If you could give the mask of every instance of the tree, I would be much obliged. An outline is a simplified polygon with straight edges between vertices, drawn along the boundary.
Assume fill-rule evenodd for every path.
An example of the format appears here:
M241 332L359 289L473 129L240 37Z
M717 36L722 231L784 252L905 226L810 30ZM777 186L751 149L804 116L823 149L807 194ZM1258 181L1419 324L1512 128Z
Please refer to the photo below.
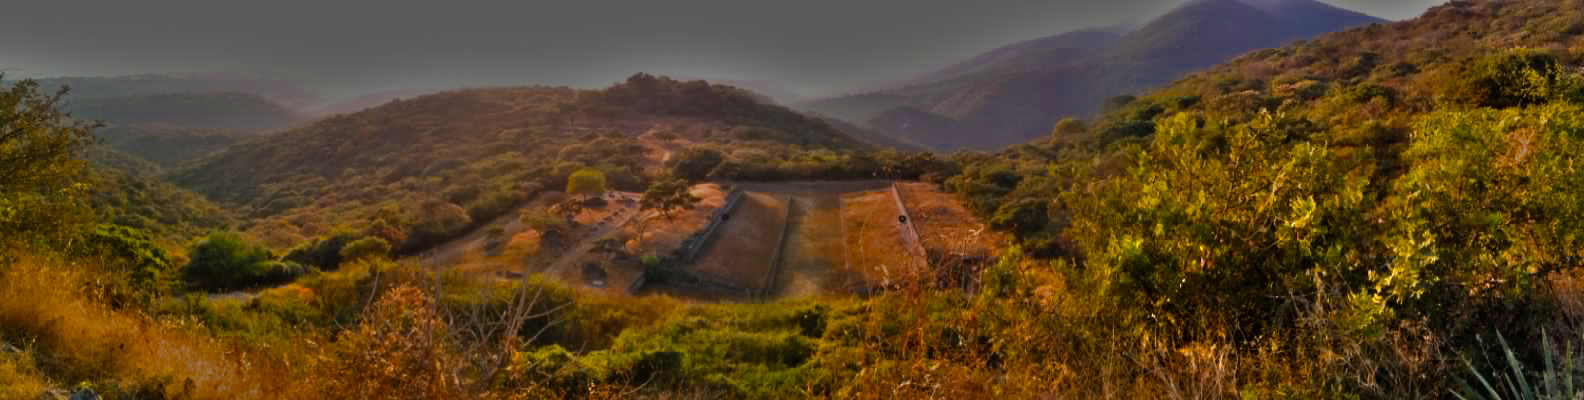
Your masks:
M1039 199L1022 199L1004 205L997 210L989 221L989 227L998 231L1017 233L1021 237L1026 236L1044 229L1049 220L1047 203Z
M1087 126L1080 120L1072 118L1064 118L1055 125L1052 131L1052 141L1070 140L1079 135L1081 135L1087 131Z
M40 94L37 82L23 80L0 92L0 236L18 243L30 239L60 241L79 228L85 228L91 216L81 205L81 198L85 191L82 152L95 142L92 132L99 124L73 121L69 114L60 110L64 89L53 95Z
M276 284L288 281L305 272L304 268L298 263L275 261L269 250L254 244L246 243L238 234L216 232L193 247L191 258L184 271L183 279L198 289L221 291L251 286Z
M389 243L383 239L378 237L366 237L349 243L342 247L340 254L343 260L347 262L369 259L375 259L387 257L391 251L391 247Z
M673 210L692 210L702 199L691 194L687 182L677 178L667 178L656 182L644 192L640 202L640 210L657 210L669 221L673 220Z
M472 220L465 209L457 205L438 200L430 200L421 205L417 211L417 219L411 227L407 238L407 242L403 247L410 250L421 249L438 243L460 233L472 224Z
M327 270L336 270L345 260L342 254L345 247L348 243L361 239L363 235L354 232L342 231L337 231L326 237L303 245L293 249L284 256L283 260Z
M111 273L102 284L107 299L113 304L121 304L139 301L146 304L166 294L176 283L175 270L168 254L153 242L150 236L143 231L125 226L104 224L98 226L84 238L80 254L98 259Z
M558 232L566 229L567 219L554 210L550 209L536 209L532 210L524 210L520 217L520 222L526 226L542 234L554 231Z
M592 169L582 169L571 174L568 179L568 184L567 193L575 195L589 196L601 194L607 191L605 175L598 170Z

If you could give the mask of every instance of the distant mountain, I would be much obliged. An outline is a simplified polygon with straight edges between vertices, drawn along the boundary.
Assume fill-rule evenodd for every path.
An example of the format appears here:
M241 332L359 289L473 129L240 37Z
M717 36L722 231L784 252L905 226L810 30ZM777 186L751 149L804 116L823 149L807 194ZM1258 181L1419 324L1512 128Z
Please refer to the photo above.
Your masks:
M885 84L870 88L866 92L894 89L945 81L984 72L1023 70L1063 65L1082 61L1100 52L1132 28L1125 25L1084 29L1016 43L997 48L938 70L904 81Z
M104 144L115 150L165 168L172 168L213 153L258 134L250 131L199 129L160 124L120 124L107 126L95 132L104 140Z
M1288 41L1383 21L1376 18L1309 0L1192 0L1136 29L1120 33L1120 29L1078 31L1002 47L911 81L904 87L800 103L802 109L849 120L880 123L869 126L894 137L929 135L929 145L937 149L994 149L1044 136L1059 118L1094 114L1104 99L1166 84L1189 72L1212 66L1252 50L1279 46Z
M809 98L789 88L785 85L777 81L762 79L735 79L679 76L673 75L672 79L683 80L701 80L716 84L730 86L746 90L764 97L777 104L788 105L809 100Z
M411 98L436 92L438 90L396 90L378 92L363 95L316 108L313 112L320 115L326 115L347 114L361 111L388 103L392 101L404 98Z
M309 120L306 115L256 95L236 92L216 93L176 93L111 97L71 97L65 107L75 118L102 121L107 125L97 132L111 148L166 167L173 167L219 150L248 136L287 128Z
M117 97L87 98L71 98L66 107L76 118L102 120L110 124L161 124L188 128L263 131L285 128L293 124L303 121L306 117L299 112L256 95L237 92L217 93L174 93Z
M252 94L289 107L304 109L313 107L320 99L318 95L293 81L253 77L239 74L221 73L195 73L191 74L154 74L108 77L63 77L36 79L42 88L52 90L64 86L71 88L71 99L78 99L137 96L177 93L221 93L232 92Z
M865 122L865 126L869 126L878 131L889 132L892 137L928 148L936 148L951 147L964 129L955 120L909 107L903 106L885 111Z

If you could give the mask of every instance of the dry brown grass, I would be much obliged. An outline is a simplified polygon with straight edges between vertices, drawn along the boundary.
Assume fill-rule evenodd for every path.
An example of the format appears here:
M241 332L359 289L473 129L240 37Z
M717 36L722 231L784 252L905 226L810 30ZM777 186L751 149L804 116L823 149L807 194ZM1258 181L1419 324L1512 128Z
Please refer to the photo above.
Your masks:
M974 257L984 257L993 256L1009 242L1004 234L989 230L952 194L936 190L932 184L917 182L905 182L896 184L919 232L920 239L925 247L933 251L956 253Z
M887 285L925 271L925 263L918 254L913 254L906 245L897 218L900 214L893 196L888 192L863 192L842 195L842 212L846 239L847 265L856 277L860 277L868 285Z
M0 324L7 336L28 338L38 355L36 362L51 376L69 382L109 380L121 386L199 399L257 399L277 397L286 384L271 363L263 362L245 346L208 338L193 327L174 322L158 321L136 313L113 310L89 300L89 296L80 289L92 276L82 270L53 261L24 259L6 268L0 276Z
M763 286L770 271L771 258L774 254L777 240L782 233L786 224L786 204L784 198L769 194L749 192L745 194L727 222L717 230L692 268L698 273L741 288L758 289Z
M34 367L34 361L29 353L0 353L0 400L33 400L39 398L39 394L45 391L50 386L48 380Z

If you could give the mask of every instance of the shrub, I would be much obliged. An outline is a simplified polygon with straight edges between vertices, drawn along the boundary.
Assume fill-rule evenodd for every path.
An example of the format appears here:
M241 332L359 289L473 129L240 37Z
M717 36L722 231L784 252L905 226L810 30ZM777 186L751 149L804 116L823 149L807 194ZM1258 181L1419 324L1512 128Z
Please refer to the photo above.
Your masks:
M325 270L335 270L345 261L342 255L344 247L349 243L361 239L362 235L352 232L336 232L327 238L315 240L311 243L301 246L292 250L282 259L288 261Z
M1445 95L1453 102L1481 107L1504 108L1539 104L1555 100L1579 98L1580 83L1577 76L1564 70L1555 56L1541 51L1529 49L1514 49L1508 51L1472 60L1460 66L1456 73L1456 78Z
M349 243L341 249L340 255L343 260L347 262L388 256L391 250L390 244L382 238L374 237L366 237Z
M164 250L155 245L145 232L129 227L105 224L98 226L84 238L83 254L92 257L96 257L115 273L115 278L124 282L128 286L111 289L112 295L117 300L126 300L134 296L148 299L162 295L170 289L176 280L175 270L169 257Z
M689 149L674 157L670 162L671 175L691 181L701 181L707 178L713 170L725 160L725 156L721 152L711 149Z
M226 232L212 234L193 248L191 258L183 273L184 280L193 288L209 291L222 291L254 286L279 284L293 279L307 272L305 268L295 263L274 260L269 251L263 247L246 243L238 234Z

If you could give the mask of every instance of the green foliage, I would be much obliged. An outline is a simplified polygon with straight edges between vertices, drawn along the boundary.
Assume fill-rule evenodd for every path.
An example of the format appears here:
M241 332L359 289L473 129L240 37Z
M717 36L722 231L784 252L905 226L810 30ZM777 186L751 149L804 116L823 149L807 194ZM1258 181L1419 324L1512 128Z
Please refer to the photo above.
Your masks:
M83 238L80 254L95 259L113 272L111 286L106 288L113 305L135 302L146 304L174 289L178 278L176 269L170 257L163 249L156 245L148 234L137 229L118 225L101 224Z
M1055 125L1051 132L1052 140L1064 140L1085 133L1088 129L1081 120L1070 118L1064 118Z
M996 211L988 223L989 227L1000 231L1011 232L1026 235L1043 230L1049 220L1046 203L1038 199L1022 199L1015 202L1005 204Z
M336 270L347 258L343 256L344 251L349 244L364 238L360 233L342 231L333 233L327 237L315 240L293 249L284 256L281 260L325 270Z
M353 261L382 258L388 256L391 251L391 247L389 243L383 239L378 237L365 237L346 244L341 250L340 255L344 261Z
M693 182L701 181L708 177L713 170L725 159L722 153L713 149L699 148L690 148L674 156L669 162L671 175Z
M1516 356L1504 337L1498 333L1497 337L1503 362L1490 363L1494 365L1506 364L1507 371L1492 370L1489 374L1483 373L1468 359L1462 360L1478 386L1472 385L1470 381L1459 378L1457 382L1459 386L1452 394L1460 399L1496 400L1507 399L1516 400L1571 399L1584 396L1584 387L1575 386L1575 379L1584 373L1575 363L1577 359L1570 344L1568 348L1560 351L1547 335L1542 334L1541 342L1544 359L1541 368L1532 372L1539 375L1539 379L1533 378Z
M1405 156L1413 165L1396 183L1396 195L1390 198L1390 211L1396 224L1385 240L1396 255L1388 275L1376 277L1381 293L1395 303L1418 306L1429 318L1447 317L1433 306L1465 296L1482 307L1467 309L1488 322L1526 325L1498 306L1520 299L1539 287L1539 276L1580 266L1584 256L1577 232L1584 228L1584 206L1577 200L1584 185L1584 173L1574 167L1584 150L1584 121L1576 117L1584 108L1574 105L1550 105L1525 109L1435 113L1424 117ZM1441 283L1448 281L1478 289L1453 289Z
M567 193L572 195L591 196L599 195L607 191L606 178L604 174L598 170L588 169L583 169L573 173L568 177Z
M1266 114L1250 125L1225 128L1213 125L1202 127L1191 115L1179 114L1160 123L1153 141L1130 173L1062 197L1073 209L1073 231L1090 261L1081 272L1115 303L1112 307L1173 338L1190 338L1218 335L1257 335L1282 308L1270 297L1282 293L1315 291L1313 276L1325 276L1336 285L1357 287L1363 277L1361 265L1348 266L1343 257L1359 257L1358 233L1367 226L1361 214L1370 207L1364 195L1370 170L1357 160L1332 158L1324 148L1307 144L1288 145L1287 132L1279 129L1283 116ZM1239 331L1224 333L1211 326L1223 322ZM1225 148L1215 144L1225 134Z
M399 247L407 251L426 248L436 245L447 239L461 234L469 228L474 221L463 208L457 205L437 200L431 200L420 205L418 215L406 235L406 241Z
M674 178L656 180L643 194L640 202L642 210L657 210L670 221L673 217L672 212L679 210L692 210L702 199L691 194L689 186L685 180Z
M183 272L183 278L192 288L209 291L224 291L254 286L278 284L289 281L306 272L303 266L290 262L276 261L266 248L247 243L237 234L218 232L195 244L191 252L191 258Z
M79 156L94 142L92 134L97 125L75 121L60 108L65 90L52 96L40 93L36 81L24 80L10 85L0 92L0 237L6 238L0 247L29 243L59 243L76 234L75 230L85 227L89 215L80 202L88 187L82 179L83 163Z
M754 398L771 398L791 396L803 389L799 384L819 375L820 366L815 362L823 329L807 329L803 327L820 328L829 311L826 306L805 304L774 307L732 306L686 309L653 326L625 332L609 349L594 352L578 360L580 369L587 369L591 378L663 387L681 387L685 384L722 389L735 397Z
M1513 49L1469 61L1458 69L1456 79L1446 95L1453 102L1480 107L1504 108L1540 104L1556 100L1579 99L1584 89L1577 74L1564 69L1555 56L1541 51L1526 49Z

